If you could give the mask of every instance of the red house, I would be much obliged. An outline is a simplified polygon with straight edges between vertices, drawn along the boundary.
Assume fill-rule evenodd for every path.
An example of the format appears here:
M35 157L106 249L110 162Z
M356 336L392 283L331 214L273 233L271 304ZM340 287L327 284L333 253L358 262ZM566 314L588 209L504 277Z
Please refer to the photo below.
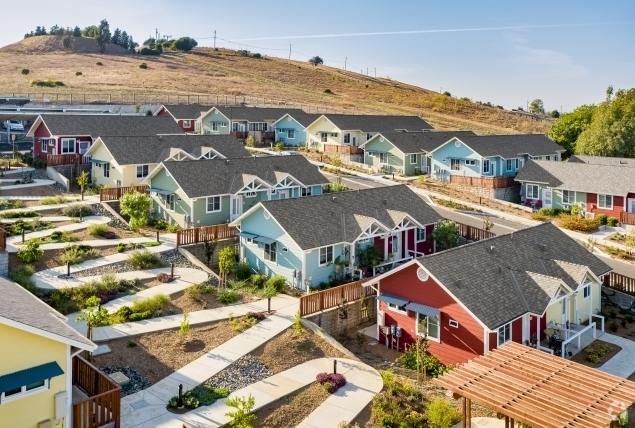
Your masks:
M33 138L33 152L34 156L46 161L50 166L90 162L89 158L84 155L93 142L100 136L147 136L163 134L184 134L180 127L172 120L168 118L148 116L94 115L46 114L38 117L29 131L26 135Z
M199 118L211 110L212 106L206 106L198 104L179 104L175 105L163 105L155 112L155 116L168 116L173 118L178 124L181 129L187 133L192 133L197 131L196 127L196 123Z
M580 348L580 341L596 335L596 328L603 329L603 317L597 314L601 307L601 282L598 278L612 269L549 222L541 225L462 246L411 261L364 284L378 289L378 326L376 339L382 344L388 343L402 351L415 342L417 336L427 336L430 346L428 350L445 364L464 363L509 341L528 344L552 353L562 354L562 349ZM556 334L562 342L550 349L548 335ZM391 326L400 327L400 334L391 335Z

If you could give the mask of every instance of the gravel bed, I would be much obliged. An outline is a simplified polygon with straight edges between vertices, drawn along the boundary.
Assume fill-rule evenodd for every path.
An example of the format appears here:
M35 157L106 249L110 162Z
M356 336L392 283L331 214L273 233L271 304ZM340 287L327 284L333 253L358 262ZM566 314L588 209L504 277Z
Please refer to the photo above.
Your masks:
M104 373L108 375L116 372L120 372L130 379L130 380L126 385L122 385L121 398L126 396L140 391L149 387L151 384L147 379L134 369L128 366L124 367L112 367L100 368Z
M226 388L231 392L246 387L251 384L265 379L273 375L272 371L256 358L250 355L245 355L232 364L204 382L214 388Z
M89 205L93 211L94 215L107 217L111 219L109 226L126 230L131 230L128 224L124 222L120 219L107 210L100 204L95 204Z

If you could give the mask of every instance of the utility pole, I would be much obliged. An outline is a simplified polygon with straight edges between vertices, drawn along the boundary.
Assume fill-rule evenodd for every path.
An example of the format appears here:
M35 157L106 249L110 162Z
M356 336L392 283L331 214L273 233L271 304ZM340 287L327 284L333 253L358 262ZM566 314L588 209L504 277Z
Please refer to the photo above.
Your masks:
M368 75L368 66L367 68L367 77Z
M155 40L158 40L158 28L155 28Z
M216 49L216 30L214 30L214 49Z
M376 79L376 67L374 67L374 76Z
M293 45L290 44L289 57L289 61L291 57L291 46Z
M346 56L345 60L345 64L344 68L346 71L347 58Z

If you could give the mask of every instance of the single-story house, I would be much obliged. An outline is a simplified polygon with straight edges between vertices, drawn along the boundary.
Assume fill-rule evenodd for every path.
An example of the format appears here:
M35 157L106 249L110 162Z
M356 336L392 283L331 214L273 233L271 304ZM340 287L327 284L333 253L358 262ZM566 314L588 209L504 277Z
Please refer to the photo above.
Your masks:
M431 174L432 178L443 181L451 181L451 176L476 177L491 177L514 176L529 159L542 159L548 161L560 161L564 148L541 134L519 134L517 135L492 135L455 137L430 152L431 160Z
M139 185L161 161L184 161L221 158L226 159L250 157L250 153L231 135L196 135L181 134L138 137L125 137L109 136L99 137L85 155L91 157L92 168L91 177L93 183L106 186L125 187Z
M154 201L154 216L185 227L202 226L229 223L262 200L296 198L322 194L322 187L329 184L329 180L303 156L269 156L232 159L223 159L201 160L185 162L171 161L161 162L142 183L150 185L150 193Z
M377 133L400 131L418 132L434 128L418 116L370 115L325 114L319 117L306 127L307 139L309 147L325 151L329 150L328 146L345 146L358 147L364 142L369 140Z
M75 356L84 351L94 351L97 346L66 323L66 318L21 286L4 278L0 278L0 341L1 345L0 370L0 427L37 427L40 422L50 420L53 426L74 426L72 422L73 412L74 394L73 360ZM92 414L85 419L92 419Z
M397 172L409 175L428 174L430 170L430 161L427 154L454 137L461 138L467 136L476 136L472 131L424 131L422 132L387 132L377 133L370 139L361 144L360 148L364 149L364 163L376 171L381 171L386 173Z
M50 155L66 155L73 160L66 163L76 163L75 158L80 157L80 163L88 163L90 159L85 156L94 141L101 136L145 136L165 134L183 134L183 131L171 117L108 115L94 115L46 114L38 117L26 135L33 138L33 152L34 156L46 161Z
M430 239L439 216L425 201L405 185L324 194L310 198L269 201L263 201L253 206L230 224L240 228L241 259L247 262L255 270L269 275L282 275L295 287L305 290L309 287L317 287L338 280L372 276L413 258L430 254L435 250L434 242Z
M521 195L523 201L536 202L536 205L564 209L576 204L586 213L599 214L605 214L619 219L622 212L635 213L635 168L628 166L567 162L554 163L545 161L529 161L519 172L515 180L521 184Z
M184 132L191 133L198 131L196 127L199 118L211 110L213 106L208 106L197 104L177 104L175 105L161 105L154 114L156 116L170 116L177 122Z
M603 318L599 313L601 309L601 277L611 270L609 266L551 223L540 225L468 244L411 261L364 284L378 289L378 326L376 338L381 344L394 340L393 336L386 337L384 327L400 327L399 350L404 350L420 336L427 336L430 346L428 351L446 365L464 363L510 341L526 344L550 352L547 335L558 334L564 342L571 340L568 347L577 346L577 338L583 334L591 336L595 327L603 328Z
M320 115L301 112L294 112L293 114L287 113L271 125L275 132L275 138L276 142L281 141L286 145L300 146L304 146L307 144L306 131L306 127L313 122Z
M635 167L635 159L631 158L607 157L598 156L576 155L572 155L568 160L570 162L577 163L599 164L603 165L624 166Z

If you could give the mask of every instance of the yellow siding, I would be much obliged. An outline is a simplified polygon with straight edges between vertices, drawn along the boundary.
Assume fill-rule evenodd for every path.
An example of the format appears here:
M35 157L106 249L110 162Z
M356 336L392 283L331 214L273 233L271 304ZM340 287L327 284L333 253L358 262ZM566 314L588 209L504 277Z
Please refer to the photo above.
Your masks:
M54 401L54 395L58 392L66 390L66 385L67 365L67 345L62 343L0 324L0 342L6 346L0 346L0 375L6 374L40 365L52 361L56 361L66 374L51 379L50 389L27 397L0 404L0 427L23 428L36 428L38 422L48 419L53 420L55 416Z
M323 151L323 144L330 144L341 145L343 136L340 130L336 127L329 121L323 118L322 117L319 121L306 129L307 134L307 138L310 143L312 141L317 143L317 148ZM329 133L326 143L321 142L321 132L325 132ZM331 137L330 133L337 133L339 137Z
M581 287L576 297L576 303L578 314L578 319L574 322L579 323L583 323L589 319L588 313L596 314L601 306L601 287L599 283L593 282L591 286L591 297L584 299L583 289Z
M120 167L123 171L123 176L122 185L123 187L140 185L145 178L136 178L136 165L134 166L124 166ZM155 169L158 164L148 164L149 166L148 171L151 172Z
M102 165L98 166L94 164L92 165L91 176L94 184L112 187L116 187L117 180L122 180L121 167L117 164L103 144L99 143L92 155L93 159L110 162L110 172L109 177L104 177Z
M546 323L554 322L560 324L562 323L562 301L561 301L551 305L547 308L546 315Z

